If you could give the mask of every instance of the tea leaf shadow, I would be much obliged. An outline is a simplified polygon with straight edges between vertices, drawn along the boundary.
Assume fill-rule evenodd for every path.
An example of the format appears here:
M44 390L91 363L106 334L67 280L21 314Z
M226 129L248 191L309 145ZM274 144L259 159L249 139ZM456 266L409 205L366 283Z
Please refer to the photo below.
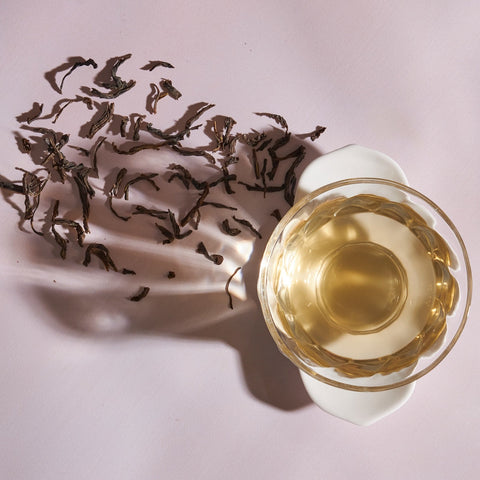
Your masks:
M266 242L277 222L269 213L282 202L282 214L288 207L279 193L264 198L261 192L248 192L236 185L237 193L224 200L238 208L237 217L247 218L260 229L263 239L257 239L247 230L233 239L220 232L220 221L233 212L215 210L212 221L204 221L201 237L192 235L171 245L161 245L163 239L151 219L133 218L127 222L114 217L107 207L105 195L99 194L92 199L91 229L101 236L114 239L109 248L119 270L124 267L143 273L132 277L101 270L94 261L87 269L81 265L85 250L75 245L74 233L67 233L69 249L65 262L58 258L58 246L53 242L35 242L36 248L32 249L32 263L37 266L30 273L34 292L49 312L55 327L73 334L112 338L123 338L133 335L158 335L175 338L216 341L229 345L238 352L245 386L256 399L288 412L312 403L302 385L297 368L279 352L266 327L256 294L258 269ZM186 209L198 192L185 190L182 185L165 181L158 195L172 208ZM211 253L221 253L225 258L224 264L217 266L195 252L195 242L204 241ZM118 168L118 157L110 149L103 149L102 164L112 180L112 169ZM232 283L234 310L228 308L225 282L237 266L242 266L241 274ZM309 141L301 142L307 150L306 158L298 172L299 176L309 161L321 155ZM140 302L128 302L127 297L135 293L141 285L152 285L150 293ZM147 200L157 194L146 184L141 182L135 185L136 194ZM80 214L72 199L60 205L64 216ZM55 276L55 281L49 284L35 278L38 270ZM148 158L159 152L144 152L145 168L149 171ZM168 270L178 274L172 280L167 277ZM245 163L235 168L246 168ZM52 211L49 203L46 213ZM198 104L189 111L198 109ZM52 250L56 256L52 261Z

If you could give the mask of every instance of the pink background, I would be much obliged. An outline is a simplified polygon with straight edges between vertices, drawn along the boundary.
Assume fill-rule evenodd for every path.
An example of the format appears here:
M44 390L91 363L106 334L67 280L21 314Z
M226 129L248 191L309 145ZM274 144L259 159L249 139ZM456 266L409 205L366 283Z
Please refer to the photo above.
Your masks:
M4 200L0 201L1 301L0 342L0 477L7 479L294 479L315 478L414 479L475 478L480 470L480 379L477 358L480 331L475 291L469 322L455 349L442 364L418 383L412 399L395 414L370 427L360 428L323 413L308 400L294 368L278 353L263 324L254 295L254 282L247 285L247 299L236 299L236 310L227 312L222 294L209 303L196 293L189 304L173 290L163 294L165 314L155 312L157 325L125 331L116 325L110 333L108 322L137 321L132 309L113 320L92 297L71 297L64 292L88 290L88 275L58 262L48 263L52 249L40 250L37 237L17 230L18 213ZM4 0L1 7L0 52L2 175L16 178L14 166L27 164L15 144L16 116L29 109L34 101L54 102L61 97L51 89L43 75L73 56L93 57L101 64L111 57L131 53L133 60L121 73L132 78L148 60L167 60L177 67L171 74L183 93L181 110L171 101L162 114L169 124L190 104L201 100L215 103L217 112L234 116L245 130L253 122L251 112L264 111L284 114L294 132L307 132L320 123L328 129L313 146L322 154L353 142L382 151L399 162L413 186L439 204L457 225L469 250L474 276L480 267L480 230L478 210L480 198L480 56L479 3L474 1L250 1L48 1ZM91 74L86 67L66 78L64 96L74 95L73 86ZM84 320L106 328L70 328ZM148 319L148 296L138 310ZM185 289L209 284L199 273L197 283ZM65 306L59 308L58 295L65 297ZM92 279L110 279L101 272Z

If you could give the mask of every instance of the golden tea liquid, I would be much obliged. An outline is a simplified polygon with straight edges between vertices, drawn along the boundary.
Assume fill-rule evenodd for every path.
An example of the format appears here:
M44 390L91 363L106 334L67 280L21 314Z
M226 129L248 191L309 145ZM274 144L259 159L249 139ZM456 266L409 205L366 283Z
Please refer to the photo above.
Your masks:
M450 271L454 260L447 244L427 223L425 219L407 204L394 202L374 195L358 195L351 198L336 198L321 204L305 219L291 224L284 233L283 247L277 257L272 272L280 328L292 341L297 352L307 361L315 365L335 368L339 373L352 377L370 376L376 373L388 374L414 364L418 358L440 340L446 328L446 317L454 308L458 295L458 286Z

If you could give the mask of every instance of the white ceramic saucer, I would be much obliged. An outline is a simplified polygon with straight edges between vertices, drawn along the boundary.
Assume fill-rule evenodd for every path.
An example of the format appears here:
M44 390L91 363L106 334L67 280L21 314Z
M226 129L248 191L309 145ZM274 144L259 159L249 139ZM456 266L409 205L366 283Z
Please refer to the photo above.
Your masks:
M305 195L323 186L334 182L351 178L366 177L387 179L408 185L406 175L395 161L386 155L377 151L357 145L349 145L324 155L313 161L300 176L297 188L296 201L300 200ZM414 382L402 387L378 392L358 392L346 390L323 383L300 370L302 380L310 397L320 408L333 415L358 425L370 425L400 408L411 396L415 386Z

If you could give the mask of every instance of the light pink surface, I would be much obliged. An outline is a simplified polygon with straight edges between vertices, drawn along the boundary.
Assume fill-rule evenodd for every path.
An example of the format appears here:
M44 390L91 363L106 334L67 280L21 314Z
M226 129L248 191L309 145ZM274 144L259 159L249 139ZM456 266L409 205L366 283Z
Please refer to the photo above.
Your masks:
M38 247L38 239L17 230L18 213L2 199L0 203L1 234L0 409L0 477L7 479L265 479L346 478L381 479L474 479L480 470L480 385L477 356L480 331L475 293L469 322L455 349L439 367L420 381L411 400L401 410L371 427L359 428L323 413L308 400L294 368L277 352L260 316L252 284L247 285L248 300L236 300L237 309L228 313L220 294L218 304L202 301L202 295L191 295L192 303L181 307L178 292L164 293L169 318L156 315L157 326L138 324L140 328L111 335L98 334L113 324L118 331L129 318L117 310L115 319L102 305L82 304L83 296L67 297L67 306L60 312L54 295L76 282L80 291L89 287L87 273L76 276L58 262L48 263L52 250ZM480 39L478 2L286 1L69 2L4 0L2 7L0 50L2 175L13 178L15 165L28 165L15 146L16 116L29 109L34 101L56 102L60 97L42 76L72 56L94 57L100 64L114 56L133 53L132 65L121 72L135 78L139 67L153 59L168 60L177 67L171 75L183 93L182 108L166 107L166 123L173 121L193 102L208 101L216 104L216 113L234 116L244 130L250 126L253 111L269 111L283 114L295 132L308 132L317 124L328 126L326 132L313 146L323 153L353 142L384 152L400 163L412 185L440 205L457 225L469 250L474 276L479 268ZM69 88L90 75L86 68L65 80L64 97L76 94ZM71 329L81 316L83 311L98 328ZM207 288L209 281L199 274L197 283L181 288ZM139 304L142 320L148 319L148 303Z

